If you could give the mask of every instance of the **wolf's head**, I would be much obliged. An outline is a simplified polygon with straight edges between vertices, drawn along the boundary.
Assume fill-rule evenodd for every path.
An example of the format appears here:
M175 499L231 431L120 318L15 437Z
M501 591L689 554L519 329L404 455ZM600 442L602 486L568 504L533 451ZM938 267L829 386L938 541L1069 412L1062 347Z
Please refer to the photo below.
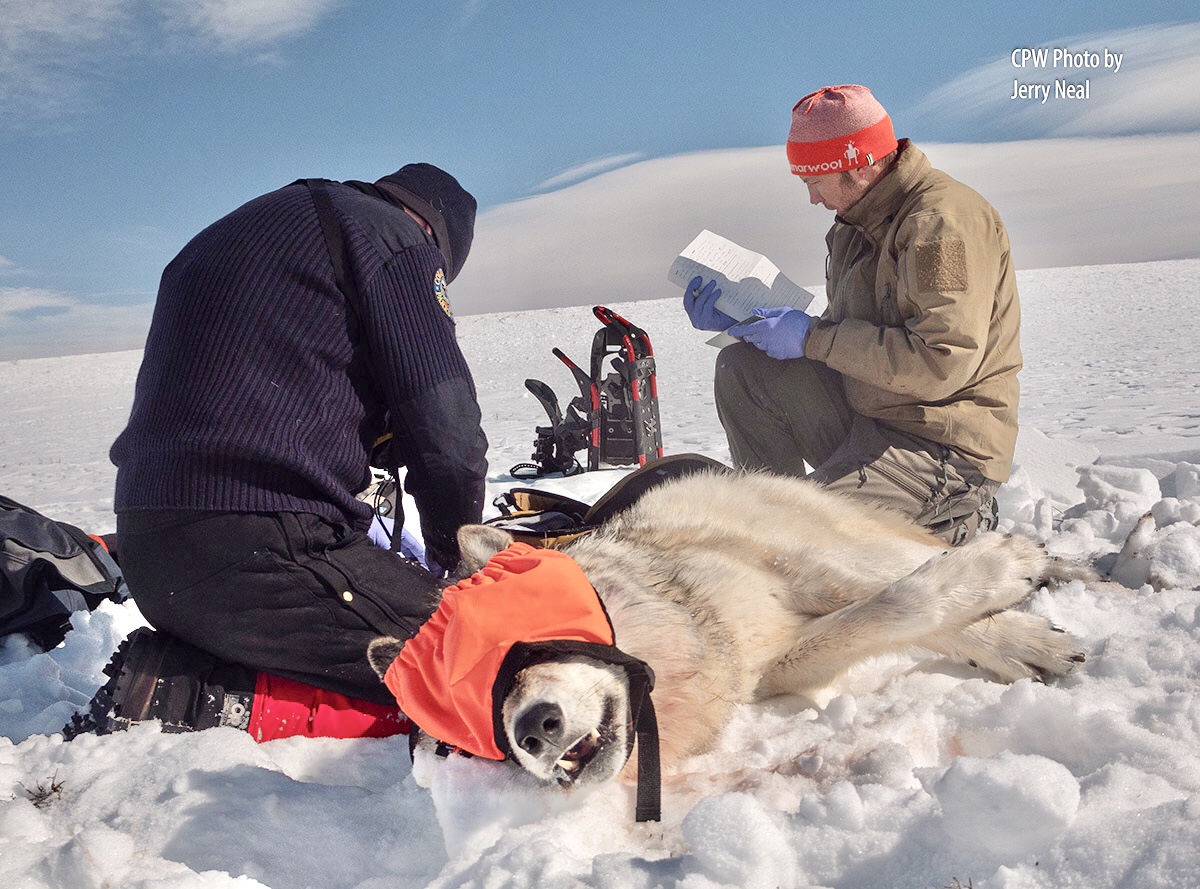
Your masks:
M538 780L564 787L601 783L616 778L627 762L634 738L628 674L624 668L583 653L540 653L515 672L500 707L504 744L512 761ZM404 643L391 637L380 637L371 644L367 654L381 679L398 656Z
M442 605L411 641L377 638L368 651L369 660L408 714L424 731L454 746L491 759L510 758L538 780L567 787L609 781L623 769L637 738L642 755L652 756L651 782L657 783L657 733L648 694L654 679L646 664L617 650L607 616L582 570L565 554L513 543L509 534L482 526L467 526L458 532L466 572L476 572L447 590Z
M585 655L566 654L547 658L524 667L515 675L502 704L503 726L513 760L537 779L566 787L608 781L623 769L632 745L633 732L628 679L624 669Z

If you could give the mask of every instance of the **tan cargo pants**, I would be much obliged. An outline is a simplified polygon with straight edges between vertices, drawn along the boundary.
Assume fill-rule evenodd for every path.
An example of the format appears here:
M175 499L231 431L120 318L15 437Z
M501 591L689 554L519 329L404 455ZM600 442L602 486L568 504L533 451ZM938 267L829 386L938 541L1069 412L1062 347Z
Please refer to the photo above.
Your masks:
M864 496L898 510L955 546L996 525L995 493L1000 484L983 476L973 465L950 447L914 436L853 412L846 400L840 375L821 363L806 359L774 360L752 345L739 343L723 349L717 359L715 378L716 406L736 467L805 477L833 489Z

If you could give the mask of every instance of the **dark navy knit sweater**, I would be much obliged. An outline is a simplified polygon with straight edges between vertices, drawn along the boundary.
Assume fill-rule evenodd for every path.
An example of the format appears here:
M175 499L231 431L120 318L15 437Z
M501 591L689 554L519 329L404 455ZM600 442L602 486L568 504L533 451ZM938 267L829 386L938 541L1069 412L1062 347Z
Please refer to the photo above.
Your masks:
M365 529L371 510L354 496L368 484L370 446L384 430L386 414L408 472L406 486L416 500L427 545L443 565L456 561L455 528L481 518L487 448L470 373L455 339L454 322L438 298L443 257L430 237L399 207L345 184L328 185L346 243L348 263L362 296L358 314L350 311L338 286L310 194L303 184L293 184L250 201L198 234L164 270L128 426L112 446L111 458L118 467L115 510L183 509L240 512L308 512Z

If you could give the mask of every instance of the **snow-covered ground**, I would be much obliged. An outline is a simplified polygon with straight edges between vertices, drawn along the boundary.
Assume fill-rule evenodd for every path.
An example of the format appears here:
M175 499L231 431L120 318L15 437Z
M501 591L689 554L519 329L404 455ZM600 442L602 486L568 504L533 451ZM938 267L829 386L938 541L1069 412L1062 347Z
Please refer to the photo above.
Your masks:
M1023 308L1022 432L1014 477L1001 494L1004 527L1045 540L1053 552L1088 560L1119 581L1039 592L1029 605L1085 639L1088 661L1077 675L1056 685L998 685L918 655L870 662L814 700L787 698L741 708L714 750L665 782L662 824L631 822L632 788L615 785L575 796L530 787L500 764L464 759L410 766L406 740L287 739L260 745L231 728L174 736L147 724L122 734L64 742L56 731L101 682L100 669L119 640L143 621L132 604L79 616L64 646L42 655L10 637L0 649L0 885L25 889L248 887L347 889L420 886L539 887L939 887L1091 889L1194 886L1200 871L1200 357L1194 298L1200 290L1200 259L1029 271L1019 274ZM126 420L138 352L0 363L0 399L4 404L0 492L99 533L113 529L108 446ZM586 358L595 324L587 307L461 318L460 337L475 371L492 452L491 493L517 486L506 470L531 454L534 429L546 418L521 383L535 376L569 398L574 384L549 347ZM666 451L729 458L710 395L714 355L672 299L610 305L649 331L655 346ZM538 484L592 500L625 471L616 469Z

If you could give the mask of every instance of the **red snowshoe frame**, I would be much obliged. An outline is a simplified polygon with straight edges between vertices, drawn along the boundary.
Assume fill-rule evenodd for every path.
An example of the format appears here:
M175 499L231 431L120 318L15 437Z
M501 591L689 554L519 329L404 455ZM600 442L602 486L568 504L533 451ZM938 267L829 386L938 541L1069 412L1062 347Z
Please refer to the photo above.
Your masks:
M640 465L663 455L653 348L646 332L607 307L597 305L592 311L602 325L593 338L589 374L556 347L551 352L569 368L580 390L580 396L571 401L564 415L551 388L539 380L526 380L525 387L539 399L551 419L551 427L537 427L533 463L517 464L510 473L517 477L535 477L555 472L571 475L584 469L574 457L575 451L587 447L589 471L599 469L601 465Z
M594 406L598 391L599 411L594 413L592 440L594 444L589 446L589 469L596 469L603 463L618 465L646 464L648 457L661 457L663 453L657 395L656 373L652 345L645 331L604 306L595 306L593 312L603 325L594 337L591 355L591 375L589 394ZM603 376L607 362L613 372Z

